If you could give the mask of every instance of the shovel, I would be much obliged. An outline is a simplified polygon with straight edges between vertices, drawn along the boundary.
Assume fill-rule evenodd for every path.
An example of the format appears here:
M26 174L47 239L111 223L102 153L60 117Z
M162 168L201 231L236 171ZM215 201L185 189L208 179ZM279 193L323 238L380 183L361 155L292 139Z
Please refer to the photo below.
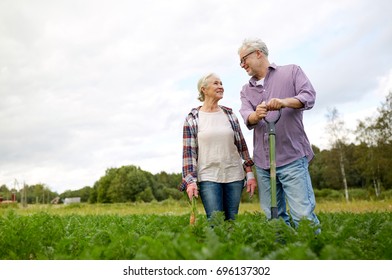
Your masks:
M271 197L271 219L277 219L278 217L277 197L276 180L276 169L275 146L275 139L276 135L275 128L276 123L278 122L281 116L281 109L275 114L273 114L273 118L268 120L269 119L265 118L265 122L266 122L268 126L269 136L269 145L270 167L270 177Z

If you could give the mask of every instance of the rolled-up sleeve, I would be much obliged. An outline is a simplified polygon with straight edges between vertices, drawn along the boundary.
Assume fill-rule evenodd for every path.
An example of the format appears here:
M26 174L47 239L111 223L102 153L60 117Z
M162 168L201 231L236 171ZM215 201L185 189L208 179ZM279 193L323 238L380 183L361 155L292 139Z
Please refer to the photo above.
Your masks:
M246 96L244 89L245 88L243 88L240 93L241 107L239 111L244 121L244 122L248 129L252 129L256 126L254 125L250 125L248 121L249 116L254 112L254 109L251 103Z
M315 101L316 97L316 93L310 81L303 71L299 66L297 66L293 68L293 80L295 83L295 90L296 94L294 97L300 101L304 106L301 110L307 110L313 108Z
M183 147L182 170L182 182L179 188L182 191L184 191L189 183L197 181L197 157L198 149L196 136L195 129L190 122L193 120L189 117L184 121L183 132Z

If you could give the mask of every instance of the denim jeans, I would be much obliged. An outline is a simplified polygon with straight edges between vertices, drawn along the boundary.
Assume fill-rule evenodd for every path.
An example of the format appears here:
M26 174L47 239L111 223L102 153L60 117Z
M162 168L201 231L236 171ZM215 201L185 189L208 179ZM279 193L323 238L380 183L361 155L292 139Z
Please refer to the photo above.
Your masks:
M238 213L241 196L244 185L244 180L237 181L228 183L220 183L208 181L203 181L199 183L199 188L200 194L205 211L208 219L210 218L213 212L219 211L224 212L225 218L227 220L234 220Z
M314 225L319 225L320 223L314 212L316 202L308 169L308 161L306 157L303 157L287 165L276 168L276 178L278 216L290 225L290 218L287 212L286 205L286 200L293 223L297 227L301 219L305 218L313 222ZM260 202L262 210L264 211L269 220L271 217L270 173L269 169L266 170L256 167Z

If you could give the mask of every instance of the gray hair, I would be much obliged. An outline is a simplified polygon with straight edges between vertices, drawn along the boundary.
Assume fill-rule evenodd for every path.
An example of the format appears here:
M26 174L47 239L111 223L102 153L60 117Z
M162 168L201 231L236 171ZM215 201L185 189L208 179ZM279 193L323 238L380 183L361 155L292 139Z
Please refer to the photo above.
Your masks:
M210 73L206 75L205 75L199 79L197 86L198 92L199 93L198 100L201 100L199 101L204 102L205 98L205 96L203 92L202 91L202 87L206 87L208 84L207 82L209 78L214 76L215 77L220 77L214 73Z
M254 39L248 38L244 40L241 46L238 51L239 54L242 50L248 50L251 52L257 50L261 51L267 58L269 53L267 46L261 39L256 38Z

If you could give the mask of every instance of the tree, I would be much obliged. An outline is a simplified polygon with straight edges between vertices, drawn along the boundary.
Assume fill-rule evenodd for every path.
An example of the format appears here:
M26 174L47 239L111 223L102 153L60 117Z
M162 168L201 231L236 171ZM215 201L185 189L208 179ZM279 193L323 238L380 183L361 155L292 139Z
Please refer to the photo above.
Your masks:
M330 142L332 149L336 151L338 156L339 162L340 171L342 178L346 201L348 202L349 200L347 181L345 169L344 158L344 146L346 145L347 141L348 130L345 127L344 121L339 118L339 114L336 108L331 108L333 109L328 109L328 112L326 116L328 121L326 129L330 136Z
M379 161L379 165L381 180L383 185L385 186L389 185L390 187L392 184L392 172L390 172L391 159L392 151L392 90L386 97L386 101L382 103L378 110L379 116L378 116L374 125L374 128L377 132L377 154Z
M312 178L312 184L315 188L319 189L323 188L322 169L323 169L322 158L320 149L316 146L312 145L312 150L314 151L315 155L309 166L309 170L311 178Z
M154 196L157 201L161 201L169 198L170 197L176 199L180 199L182 196L180 192L178 190L178 185L180 184L182 175L179 173L175 173L169 174L163 171L159 173L154 175L154 182L152 191L153 191Z
M379 116L376 120L374 127L378 132L378 136L377 141L380 144L392 144L392 91L390 91L386 98L386 101L381 104L381 107L378 108Z
M357 127L356 131L357 139L360 143L359 148L358 158L357 162L361 170L361 174L366 178L365 180L369 182L370 181L373 186L375 193L378 198L381 192L380 163L378 156L377 131L374 125L374 121L371 117L367 117L362 121L360 121Z
M136 199L137 201L150 202L154 200L154 196L151 187L147 187L144 191L141 192L136 195Z
M96 201L100 203L109 203L110 199L108 195L108 191L110 186L113 179L116 174L116 169L114 168L109 168L108 170L107 168L105 175L98 180L94 185L94 189L97 191L93 193L97 196Z
M10 192L6 185L5 186L4 184L0 186L0 197L2 200L7 199L8 199L9 193Z
M91 190L89 194L88 201L89 203L94 204L92 203L97 203L98 201L98 197L97 192L98 186L97 182L96 182Z
M94 185L93 191L91 193L92 196L89 200L90 202L109 203L136 201L137 195L149 187L151 188L154 184L154 178L151 173L142 170L138 167L131 165L129 166L123 166L119 168L111 168L107 170L105 176L101 177Z
M136 201L136 196L145 189L150 186L151 174L147 172L142 170L138 167L132 165L130 166L123 166L117 169L114 177L110 185L108 192L109 197L111 202L117 202Z
M381 194L382 187L391 186L392 184L392 175L390 171L392 148L392 91L390 91L385 100L378 109L378 116L365 118L364 120L359 122L356 131L357 140L359 141L362 152L358 156L362 171L362 175L366 177L366 181L372 185L377 197Z

